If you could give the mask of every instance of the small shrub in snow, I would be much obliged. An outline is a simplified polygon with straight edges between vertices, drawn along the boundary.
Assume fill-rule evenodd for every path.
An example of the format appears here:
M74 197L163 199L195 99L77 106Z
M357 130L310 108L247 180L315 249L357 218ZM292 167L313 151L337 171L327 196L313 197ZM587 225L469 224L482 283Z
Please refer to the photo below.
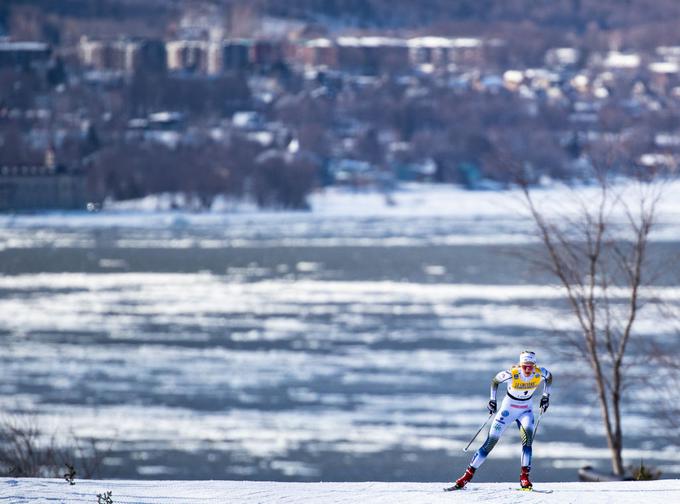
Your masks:
M68 470L68 472L64 474L64 479L71 485L75 485L75 483L74 479L76 475L76 472L74 466L70 464L67 463L65 464Z
M657 480L661 477L661 471L656 468L652 466L648 466L644 465L641 459L639 466L630 466L629 469L632 475L633 479L638 481Z
M112 491L108 491L102 494L97 494L97 498L98 498L97 504L113 504L112 495Z

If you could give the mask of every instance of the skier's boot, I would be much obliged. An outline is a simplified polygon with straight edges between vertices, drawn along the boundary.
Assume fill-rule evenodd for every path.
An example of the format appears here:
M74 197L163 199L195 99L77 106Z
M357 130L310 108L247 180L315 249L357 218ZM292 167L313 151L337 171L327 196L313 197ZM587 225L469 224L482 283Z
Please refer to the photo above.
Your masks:
M455 484L451 489L463 489L466 485L473 477L476 470L473 466L468 466L465 472L461 477L456 480Z
M529 478L529 474L530 468L527 466L522 466L521 469L520 480L521 488L527 490L531 490L532 488L532 484Z

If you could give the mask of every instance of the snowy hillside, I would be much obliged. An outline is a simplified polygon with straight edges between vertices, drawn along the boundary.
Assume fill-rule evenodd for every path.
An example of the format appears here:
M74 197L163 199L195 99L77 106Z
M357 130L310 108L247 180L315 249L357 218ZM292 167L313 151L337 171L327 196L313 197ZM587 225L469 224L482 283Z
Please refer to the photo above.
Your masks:
M442 491L443 483L393 483L377 482L355 483L301 483L214 481L127 481L123 480L103 481L79 481L72 487L62 480L50 479L0 479L0 501L14 504L56 502L63 503L96 503L99 495L111 492L110 499L114 504L181 503L194 503L263 504L277 502L314 504L355 503L418 504L455 503L459 502L512 503L516 502L562 504L572 503L585 504L637 504L667 502L677 502L680 497L680 480L665 480L644 482L588 483L535 483L538 490L553 493L523 492L515 490L517 483L473 483L464 491L446 493Z

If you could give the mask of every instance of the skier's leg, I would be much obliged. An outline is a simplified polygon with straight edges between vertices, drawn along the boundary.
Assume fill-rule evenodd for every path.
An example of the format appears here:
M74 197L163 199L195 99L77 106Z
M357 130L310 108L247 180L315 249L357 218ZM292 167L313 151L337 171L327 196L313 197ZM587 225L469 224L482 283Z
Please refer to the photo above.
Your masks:
M497 412L491 425L489 431L487 438L481 447L475 453L469 465L473 468L476 469L481 466L486 459L488 455L495 446L506 428L509 422L507 418L508 412L504 407L503 403L498 412Z
M532 410L528 410L517 419L517 424L519 428L522 444L521 466L531 468L532 448L534 425L534 416Z

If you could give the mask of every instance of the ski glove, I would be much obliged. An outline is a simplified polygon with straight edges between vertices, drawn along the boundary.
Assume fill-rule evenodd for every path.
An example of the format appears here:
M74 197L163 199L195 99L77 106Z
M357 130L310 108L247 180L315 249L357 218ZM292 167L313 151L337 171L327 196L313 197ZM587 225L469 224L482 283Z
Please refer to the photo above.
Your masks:
M496 400L490 400L487 407L489 411L490 414L492 414L496 413L497 409L497 404Z
M543 395L540 401L540 408L543 413L545 413L549 406L549 396L547 395Z

